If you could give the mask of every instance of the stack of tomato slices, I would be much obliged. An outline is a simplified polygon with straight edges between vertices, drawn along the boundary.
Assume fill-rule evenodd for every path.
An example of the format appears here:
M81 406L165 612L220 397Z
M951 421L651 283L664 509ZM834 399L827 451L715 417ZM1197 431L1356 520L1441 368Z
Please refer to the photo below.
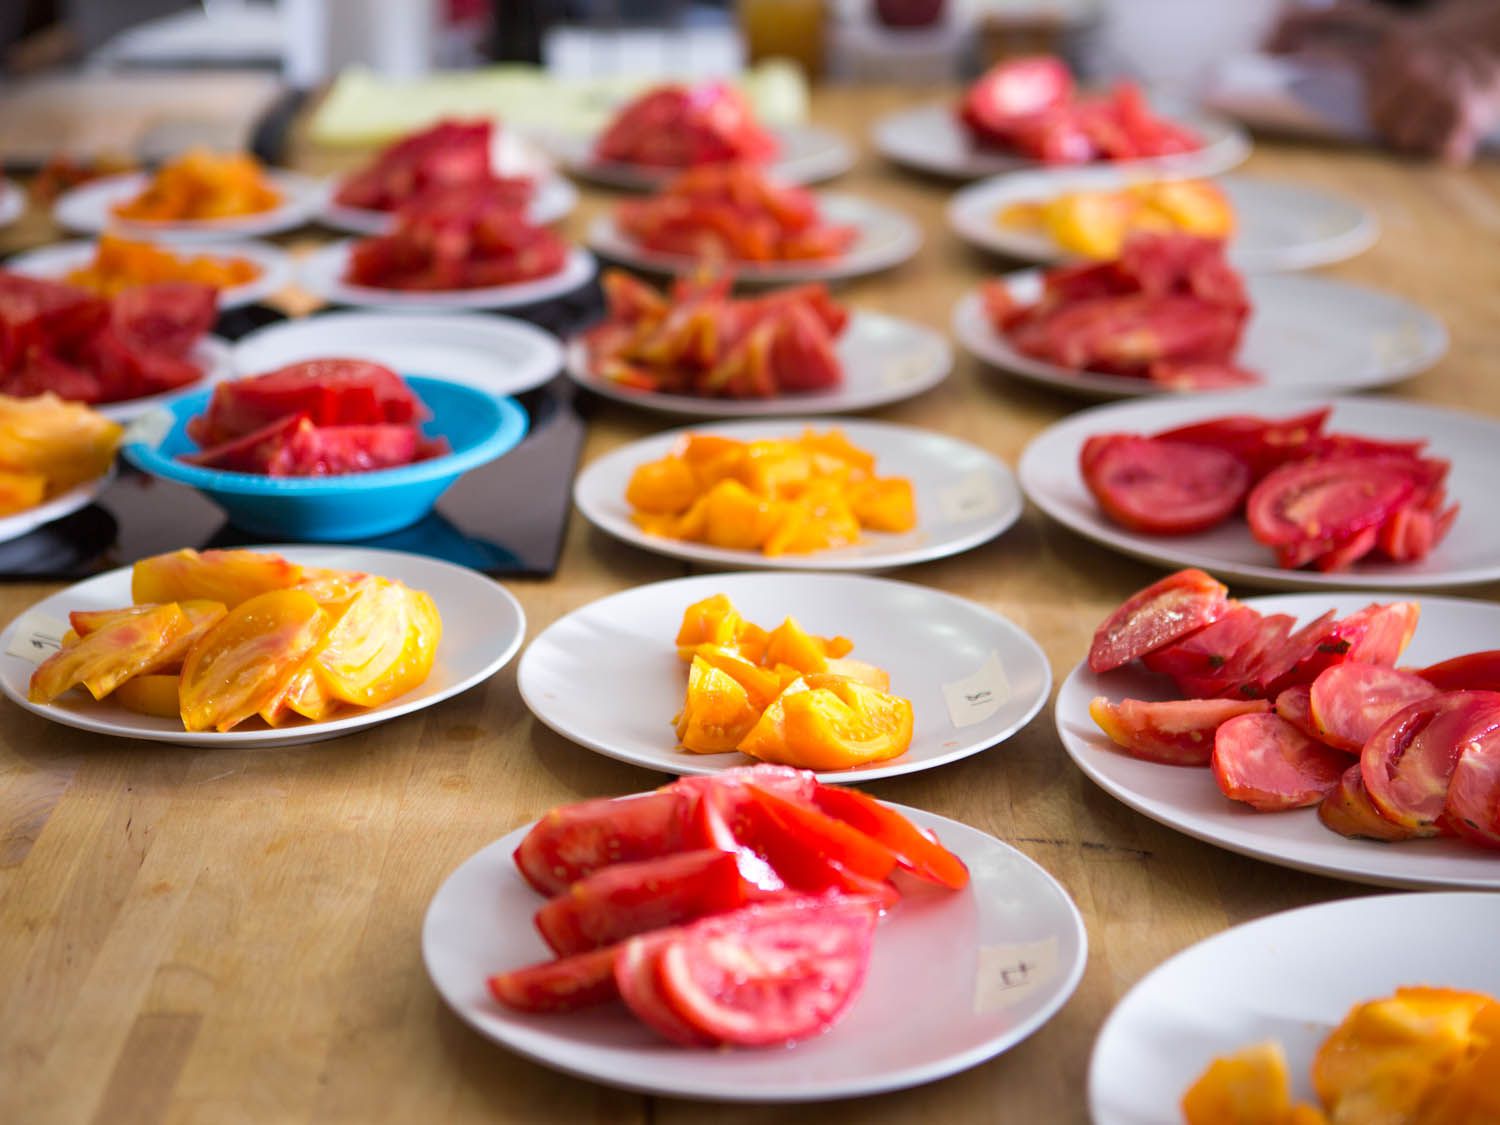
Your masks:
M1137 86L1122 82L1106 93L1081 97L1065 64L1054 56L1038 56L1011 60L992 67L971 86L961 104L958 117L978 144L1005 149L1051 165L1149 158L1194 151L1202 146L1198 135L1153 113Z
M850 315L821 285L800 286L749 300L731 298L728 278L678 279L666 295L622 271L609 271L602 280L608 308L607 319L584 336L591 370L601 377L630 390L711 397L764 398L779 394L826 390L842 383L844 369L834 349Z
M803 189L773 182L754 164L736 163L707 165L684 172L656 196L619 204L615 216L620 229L648 250L711 262L773 262L835 259L847 252L859 236L856 227L824 222L815 195Z
M986 283L981 291L988 320L1023 354L1066 369L1142 378L1176 391L1217 389L1259 383L1259 376L1233 363L1250 307L1241 278L1225 260L1221 241L1179 233L1142 233L1128 239L1118 259L1109 262L1059 266L1044 272L1042 297L1031 306L1017 302L1002 279Z
M496 205L520 212L530 203L534 186L530 178L498 176L492 169L492 156L497 125L490 121L443 120L426 129L408 135L382 151L373 162L343 180L334 195L335 202L346 207L392 212L433 191L478 184L487 186Z
M1395 441L1324 431L1330 406L1278 420L1243 414L1219 416L1154 434L1113 433L1090 436L1080 451L1080 469L1086 485L1108 518L1129 529L1151 535L1182 535L1211 529L1243 511L1255 538L1274 549L1280 567L1341 571L1373 552L1400 563L1423 559L1446 535L1456 518L1459 505L1444 506L1449 461L1423 455L1425 440Z
M94 404L124 401L175 390L201 379L203 371L190 354L217 319L217 291L210 286L191 282L158 283L131 288L109 299L67 284L0 271L0 393L27 398L49 391L64 399Z
M447 440L424 437L418 425L427 415L424 405L394 371L370 361L347 359L317 359L296 363L270 372L216 385L206 412L188 421L187 433L200 447L200 452L179 458L188 463L218 470L272 476L330 476L392 468L448 453Z
M1264 615L1227 597L1227 588L1201 571L1184 569L1131 596L1097 631L1087 661L1092 672L1107 673L1141 658L1148 669L1172 679L1185 699L1157 701L1093 699L1089 713L1112 740L1132 756L1166 765L1210 767L1223 794L1263 812L1318 806L1322 823L1342 835L1390 841L1449 834L1480 846L1500 848L1500 650L1466 654L1421 670L1395 667L1417 626L1419 607L1413 602L1374 604L1339 620L1331 610L1300 629L1288 614Z
M396 290L447 291L513 285L554 275L563 269L567 255L567 244L551 230L532 224L515 204L515 193L505 181L488 180L430 189L411 199L394 213L394 228L386 235L362 239L353 243L344 281L355 285Z
M491 977L488 986L499 1003L526 1012L565 1012L619 998L647 1026L679 1045L762 1045L800 1040L830 1028L854 1000L866 974L877 916L902 898L897 883L910 878L953 891L968 885L968 870L929 833L859 791L822 785L811 772L765 765L680 780L649 794L584 802L552 810L529 831L514 855L525 880L550 899L536 913L536 925L559 959Z
M746 98L733 87L719 81L689 86L670 84L654 87L623 107L596 142L594 153L598 161L666 168L681 168L738 161L763 162L774 158L779 147L774 137L760 127Z

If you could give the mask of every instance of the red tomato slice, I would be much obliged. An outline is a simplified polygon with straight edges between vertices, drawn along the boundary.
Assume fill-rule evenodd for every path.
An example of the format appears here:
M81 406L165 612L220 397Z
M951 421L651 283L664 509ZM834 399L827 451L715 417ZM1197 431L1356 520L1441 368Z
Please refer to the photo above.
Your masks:
M878 880L886 878L896 866L896 856L890 847L858 830L814 808L752 786L755 799L784 833L806 852L833 861L849 871L869 879Z
M1160 439L1207 446L1233 453L1248 464L1257 480L1289 459L1300 455L1306 445L1320 434L1332 408L1324 407L1291 418L1271 420L1251 415L1228 415L1163 431L1153 436Z
M1089 714L1110 739L1132 756L1161 764L1192 767L1208 766L1212 758L1216 731L1221 724L1240 715L1268 712L1271 705L1263 700L1248 701L1209 699L1150 702L1128 699L1116 704L1098 696L1090 703Z
M992 67L969 88L961 108L961 117L976 130L988 135L1004 134L1016 121L1065 106L1073 96L1072 76L1062 61L1049 55L1015 59Z
M1109 519L1129 529L1155 535L1187 534L1208 529L1226 520L1239 508L1250 486L1251 475L1244 463L1231 453L1208 447L1119 434L1089 439L1103 444L1085 449L1080 462L1085 484Z
M969 883L969 872L962 860L942 846L934 836L915 825L899 813L857 790L819 784L814 794L814 803L823 812L876 840L892 851L901 867L927 881L954 889L961 889Z
M697 1031L678 1014L668 1001L660 983L661 952L667 944L680 938L682 931L677 928L633 937L623 944L613 962L614 982L622 999L633 1014L649 1027L670 1041L686 1046L710 1045L714 1041Z
M1320 739L1329 745L1358 754L1375 733L1392 715L1413 703L1437 694L1438 690L1419 675L1382 666L1345 661L1321 673L1309 690L1310 712Z
M1474 691L1442 693L1411 705L1389 718L1367 742L1361 754L1362 781L1374 807L1387 819L1420 835L1437 835L1441 830L1440 821L1450 788L1450 780L1465 745L1500 729L1500 693Z
M1258 635L1261 616L1255 609L1230 601L1226 612L1212 623L1173 644L1146 654L1142 659L1148 669L1179 681L1180 687L1188 678L1217 677L1237 652L1249 641ZM1184 687L1183 695L1198 695Z
M1088 666L1096 673L1107 672L1176 641L1221 617L1228 608L1227 588L1199 569L1185 569L1160 580L1129 598L1096 631L1088 657Z
M487 983L490 993L499 1004L521 1011L539 1013L569 1011L604 1003L618 995L615 976L615 964L619 947L609 947L538 964L489 977Z
M1413 636L1419 620L1420 606L1415 601L1383 604L1373 604L1334 623L1318 643L1313 653L1283 678L1289 683L1311 683L1327 668L1346 661L1393 667Z
M1419 674L1426 680L1442 691L1474 690L1500 691L1500 650L1489 650L1458 656L1422 669Z
M1360 763L1355 762L1346 769L1337 787L1326 796L1318 807L1318 815L1321 822L1332 831L1347 837L1372 839L1392 842L1413 838L1413 832L1386 819L1373 805L1364 787Z
M1465 743L1451 777L1443 813L1443 825L1466 841L1483 847L1500 848L1500 732L1490 729L1478 737Z
M760 905L698 922L661 950L659 981L671 1007L695 1030L718 1042L749 1046L796 1041L826 1030L843 1014L864 982L878 910L872 902L843 898Z
M1307 736L1321 741L1321 735L1313 721L1310 702L1311 690L1310 685L1298 684L1287 688L1276 695L1274 703L1274 712Z
M1247 515L1253 536L1268 546L1279 547L1304 541L1346 540L1367 527L1377 527L1412 495L1415 486L1410 473L1388 458L1353 458L1327 461L1302 461L1283 465L1266 476L1251 490L1247 502Z
M1335 619L1335 612L1330 610L1316 620L1289 634L1279 642L1268 646L1251 666L1235 670L1239 681L1232 690L1246 697L1273 697L1294 681L1292 671L1316 655L1323 638Z
M1296 621L1290 615L1277 614L1259 618L1255 625L1255 631L1245 643L1241 645L1222 667L1199 676L1183 676L1178 683L1184 692L1194 697L1229 696L1240 698L1253 698L1266 694L1258 688L1258 673L1269 654L1277 652L1286 642Z
M1306 807L1320 803L1338 784L1350 761L1347 756L1308 737L1290 723L1271 713L1245 715L1228 721L1217 729L1211 767L1220 789L1229 798L1249 804L1260 812L1271 812Z
M614 863L646 860L668 855L683 848L695 799L686 793L663 791L620 798L592 800L559 807L547 812L522 840L513 857L524 878L543 895L555 895L577 881Z

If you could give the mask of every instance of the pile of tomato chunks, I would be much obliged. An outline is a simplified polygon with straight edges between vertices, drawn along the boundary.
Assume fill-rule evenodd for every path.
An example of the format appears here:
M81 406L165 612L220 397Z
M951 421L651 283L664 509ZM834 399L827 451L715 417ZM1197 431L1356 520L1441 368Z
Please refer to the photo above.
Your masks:
M834 259L845 253L855 242L858 230L851 226L824 222L815 195L801 188L773 182L753 163L703 165L681 173L661 192L645 199L620 202L615 218L621 230L649 250L714 262L767 262Z
M1243 510L1254 538L1272 548L1281 567L1341 571L1374 552L1396 562L1420 561L1446 536L1458 514L1458 504L1444 508L1449 461L1424 455L1425 440L1395 441L1325 431L1329 406L1277 420L1242 414L1215 417L1150 435L1114 433L1091 436L1080 451L1080 469L1086 485L1110 520L1133 530L1155 535L1187 534L1213 528Z
M527 1012L564 1012L620 998L642 1022L675 1044L760 1046L802 1039L826 1030L846 1011L865 979L877 916L900 901L897 883L910 878L953 891L968 885L968 869L929 832L857 790L822 785L812 772L761 765L679 780L651 793L572 804L550 811L525 836L514 856L522 875L549 900L537 911L536 926L559 959L491 977L488 987L501 1004Z
M483 185L495 205L507 210L522 211L531 200L534 186L529 177L496 175L492 167L492 149L497 125L490 121L443 120L424 130L408 135L381 152L373 162L342 180L335 194L335 202L348 207L392 212L431 192L472 185Z
M690 86L671 84L654 87L623 107L596 142L594 156L601 162L675 168L740 161L763 162L774 158L779 147L775 138L758 125L748 101L734 87L722 82L709 82Z
M199 380L204 372L190 356L195 346L214 325L217 315L217 291L209 286L186 281L135 287L109 299L66 284L0 270L0 393L18 397L32 397L49 391L65 399L93 404L122 401L172 391Z
M988 319L1021 353L1066 369L1144 378L1177 391L1217 389L1257 383L1260 377L1233 362L1251 306L1240 277L1225 260L1222 242L1180 233L1141 233L1128 239L1118 259L1102 263L1063 265L1044 272L1042 297L1030 306L1016 300L1003 280L988 281L981 290Z
M198 453L181 456L182 461L216 470L288 477L342 475L396 467L449 452L446 440L424 437L418 425L428 415L423 404L395 372L371 361L348 359L316 359L297 363L263 374L217 384L205 413L188 421L187 434L201 447Z
M977 143L1002 148L1051 165L1150 158L1194 151L1201 147L1200 138L1190 130L1155 115L1136 85L1122 82L1104 94L1079 96L1065 63L1053 56L1034 56L998 63L970 87L960 106L959 118Z
M799 286L752 299L731 298L728 278L679 278L667 295L622 271L609 271L602 279L608 310L607 318L585 336L590 368L601 377L628 389L709 397L764 398L783 393L817 391L839 386L844 374L834 344L848 323L849 313L820 285Z
M1500 848L1500 650L1465 654L1419 670L1395 667L1417 627L1419 608L1413 601L1371 605L1339 620L1332 610L1299 629L1286 614L1264 615L1227 597L1227 588L1201 571L1188 569L1169 576L1128 599L1097 631L1087 660L1092 671L1105 674L1141 658L1148 669L1172 679L1185 699L1166 701L1094 699L1089 713L1110 738L1132 756L1167 765L1210 767L1223 794L1265 812L1316 806L1323 824L1342 835L1392 841L1451 834L1478 846Z

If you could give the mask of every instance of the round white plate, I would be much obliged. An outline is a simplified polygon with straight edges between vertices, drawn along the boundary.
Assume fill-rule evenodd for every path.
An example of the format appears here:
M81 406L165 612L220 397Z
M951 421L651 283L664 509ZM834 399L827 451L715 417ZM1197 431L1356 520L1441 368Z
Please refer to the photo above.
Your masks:
M774 262L727 261L723 264L739 281L774 284L840 280L872 273L896 266L914 255L922 244L922 229L902 212L850 195L827 193L817 197L825 223L856 225L858 237L847 253L833 259ZM661 274L693 273L702 268L702 261L692 256L662 253L644 248L634 238L621 231L612 216L607 214L598 216L588 229L587 242L599 254L634 268Z
M1446 329L1435 316L1403 299L1380 291L1320 277L1293 275L1259 275L1244 279L1252 308L1236 361L1261 376L1265 388L1280 392L1324 393L1366 389L1395 383L1430 368L1445 354L1449 343ZM1102 399L1174 393L1144 378L1070 370L1021 354L990 324L977 291L965 295L954 309L952 328L961 345L980 360L1015 376L1083 397ZM1007 275L1002 279L1020 302L1031 303L1041 295L1041 271L1031 270Z
M1142 979L1113 1010L1094 1046L1089 1075L1089 1106L1095 1125L1158 1125L1181 1120L1180 1097L1214 1059L1269 1039L1279 1040L1286 1051L1295 1099L1318 1104L1308 1076L1311 1062L1322 1041L1356 1004L1390 996L1399 986L1424 985L1473 990L1500 996L1500 963L1485 937L1500 929L1500 896L1472 892L1421 895L1382 895L1329 902L1277 914L1231 928L1184 950ZM1371 955L1350 955L1363 945Z
M398 579L433 596L442 617L443 633L432 673L422 685L384 706L320 723L305 723L272 729L250 724L251 729L187 733L177 721L134 713L107 699L97 702L76 691L51 704L33 704L25 698L33 664L9 652L18 624L34 612L64 622L71 610L112 608L131 604L131 567L123 567L66 588L35 604L0 633L0 691L24 708L60 724L106 735L191 746L248 746L268 748L296 745L332 738L426 708L487 680L515 655L525 635L525 618L520 604L501 585L479 572L423 556L366 548L294 546L262 547L303 565L358 570Z
M590 603L555 622L528 646L517 673L521 695L538 719L564 737L613 758L672 774L709 774L755 763L738 752L704 755L677 748L671 719L682 709L689 667L678 658L674 638L687 606L718 593L726 594L745 618L770 630L791 615L815 635L844 635L854 643L852 658L882 666L891 676L891 691L912 701L916 724L911 748L897 759L819 775L828 781L855 782L927 770L990 748L1020 731L1044 704L1051 689L1050 668L1037 643L1011 621L973 602L922 586L859 575L736 574L694 576L645 585ZM984 691L993 695L972 711L961 696ZM589 684L587 706L580 706L578 684ZM947 699L959 699L958 725Z
M634 525L624 494L630 475L639 464L664 457L688 433L716 434L747 441L775 437L795 437L808 428L829 428L830 422L795 417L776 421L736 421L666 431L616 449L590 463L575 481L574 501L586 519L607 533L649 551L724 568L741 567L825 571L889 569L960 553L1000 535L1018 519L1024 505L1015 475L1000 460L980 448L931 431L885 423L840 418L837 425L852 443L876 456L879 475L907 477L912 482L916 499L918 526L904 534L865 532L853 546L810 553L769 557L757 551L733 550L646 534Z
M1222 796L1209 769L1171 767L1135 759L1114 747L1088 715L1088 704L1093 697L1153 699L1174 698L1172 683L1136 665L1099 676L1080 663L1061 685L1056 706L1056 725L1066 752L1090 779L1129 807L1169 827L1228 850L1290 868L1378 885L1500 890L1500 854L1448 838L1387 843L1346 838L1322 826L1313 808L1266 814ZM1500 605L1432 596L1421 600L1421 621L1401 664L1420 667L1457 655L1494 648L1500 629ZM1375 602L1402 600L1399 593L1317 593L1256 597L1245 602L1263 613L1289 613L1305 624L1332 608L1342 617Z
M103 475L82 483L37 506L8 516L0 517L0 542L8 542L65 517L87 506L114 480L116 470L113 464Z
M283 197L280 205L267 211L234 218L193 221L130 221L114 218L110 209L140 193L150 179L149 173L135 172L100 178L71 189L57 199L53 213L58 224L70 230L93 235L108 229L128 236L164 241L193 242L255 238L294 229L311 220L326 189L319 179L280 170L267 170L266 175Z
M581 337L570 342L567 351L567 372L577 383L599 394L621 402L671 414L705 417L746 417L794 414L815 415L858 412L913 397L939 385L951 371L954 356L945 336L910 320L856 310L835 345L843 370L843 383L830 390L792 393L761 399L735 399L637 391L594 375L589 369L587 350Z
M501 395L514 395L535 388L555 376L562 364L562 348L551 334L523 321L501 316L470 313L431 314L352 311L327 313L273 323L244 336L234 347L233 362L238 376L255 375L309 359L333 357L363 359L383 364L405 375L426 375L477 386Z
M1082 536L1131 556L1173 568L1197 566L1220 577L1273 588L1378 589L1431 589L1500 580L1500 524L1487 517L1500 471L1500 423L1472 415L1389 398L1301 399L1282 393L1259 391L1201 398L1161 397L1093 408L1071 416L1041 432L1025 450L1017 470L1025 493L1043 512ZM1087 489L1078 468L1078 453L1089 436L1113 432L1151 433L1234 413L1251 413L1274 419L1332 405L1328 431L1391 439L1428 439L1430 454L1453 462L1448 481L1450 500L1463 506L1448 537L1425 560L1401 564L1370 558L1341 573L1286 570L1275 565L1273 551L1254 539L1245 520L1237 517L1209 531L1183 536L1151 536L1131 531L1107 520Z
M657 1037L618 1003L565 1014L529 1015L502 1008L487 994L486 977L551 956L529 921L544 900L521 879L511 854L530 826L518 829L475 854L453 872L434 896L423 925L423 958L434 985L454 1012L482 1035L545 1066L612 1086L649 1093L734 1102L804 1102L871 1094L915 1086L972 1067L1016 1045L1041 1027L1067 1001L1082 974L1088 943L1079 913L1064 890L1048 873L1017 850L974 828L921 810L892 805L920 826L933 830L970 868L973 882L961 893L915 888L879 923L864 987L842 1019L825 1034L787 1047L720 1049L683 1048Z
M94 406L97 412L114 421L124 423L146 414L183 396L194 393L233 375L232 346L228 341L216 336L204 336L193 348L193 360L204 372L203 377L187 385L159 394Z
M10 224L21 216L26 206L26 197L24 191L15 182L0 178L0 227Z
M1229 260L1248 273L1305 269L1349 259L1372 246L1379 232L1375 214L1349 198L1294 184L1230 176L1217 181L1233 207L1237 225L1228 245ZM997 254L1026 261L1052 263L1077 257L1059 246L1045 229L1003 225L997 220L1001 212L1012 204L1041 201L1078 190L1114 190L1121 186L1119 175L1092 168L1073 173L1021 174L997 177L970 186L953 195L948 208L949 223L963 240Z
M396 290L349 284L344 281L352 239L326 244L300 261L299 281L314 295L331 303L360 307L437 312L468 309L500 309L526 306L572 293L590 282L596 273L596 263L591 253L575 247L569 249L563 268L555 274L532 281L509 285L446 291Z
M974 144L957 118L955 105L938 102L889 114L876 122L871 136L876 149L891 161L930 174L964 180L1025 171L1049 176L1078 169L1076 165L1046 166L1026 157ZM1172 113L1172 119L1197 131L1204 145L1194 152L1129 161L1101 162L1092 167L1108 168L1121 177L1142 175L1207 176L1219 174L1241 163L1249 155L1250 143L1242 128L1222 118L1194 112Z
M179 246L176 252L185 256L208 256L218 258L238 258L248 260L260 270L258 276L243 284L220 290L218 296L219 309L235 308L261 300L286 287L294 277L291 259L279 247L263 242L216 242L210 247L185 250ZM60 280L73 270L87 266L95 256L96 240L71 241L48 246L8 259L4 268L29 276Z
M787 183L806 184L829 180L842 174L854 164L856 156L853 148L840 134L810 126L791 126L770 129L780 144L779 156L766 165L767 171ZM685 169L666 169L642 165L599 162L592 156L597 137L555 133L541 139L541 144L571 173L603 185L630 190L648 190L659 188Z
M318 221L329 227L358 235L379 235L388 233L394 226L393 212L348 206L337 203L333 197L338 185L331 185L326 191L317 214ZM527 210L527 217L533 225L547 225L563 219L577 206L578 191L569 180L553 173L535 179L535 191Z

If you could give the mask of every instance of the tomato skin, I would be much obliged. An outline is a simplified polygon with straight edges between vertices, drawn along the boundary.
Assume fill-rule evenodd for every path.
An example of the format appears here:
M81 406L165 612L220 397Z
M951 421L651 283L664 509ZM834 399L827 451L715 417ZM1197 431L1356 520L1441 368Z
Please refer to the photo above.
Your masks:
M1127 699L1114 704L1102 696L1090 702L1089 714L1114 743L1133 757L1166 765L1189 767L1205 767L1211 764L1217 728L1228 720L1243 715L1269 712L1270 704L1263 700L1197 699L1155 702Z
M1329 829L1346 837L1395 842L1413 838L1413 830L1394 823L1383 816L1370 800L1364 786L1360 763L1355 762L1346 769L1338 784L1318 806L1319 820Z
M1418 674L1438 689L1444 691L1469 690L1500 691L1500 650L1489 650L1457 656L1422 669Z
M954 889L961 889L969 883L969 871L959 858L900 814L858 790L819 784L813 800L819 810L851 826L883 844L894 853L900 866L921 878Z
M541 963L489 977L486 985L496 1002L516 1010L535 1013L571 1011L607 1002L618 995L615 972L618 947L609 947Z
M1294 726L1272 713L1260 713L1233 718L1218 727L1212 761L1213 774L1222 792L1231 799L1243 802L1262 812L1273 812L1317 805L1337 786L1348 763L1348 757L1307 737Z
M1360 761L1364 786L1375 808L1390 821L1412 830L1415 835L1434 836L1443 831L1442 818L1453 774L1464 746L1500 728L1500 693L1474 691L1443 693L1412 704L1389 718L1364 745Z
M1310 712L1320 739L1328 745L1357 754L1387 719L1410 704L1437 694L1438 690L1420 676L1382 666L1346 661L1322 672L1309 689Z
M1208 446L1177 443L1125 434L1091 438L1080 460L1085 484L1108 518L1127 529L1164 536L1195 533L1219 525L1238 510L1251 484L1251 471L1236 455Z
M542 894L551 896L567 889L571 884L614 863L655 859L681 849L695 798L679 792L661 791L620 798L603 798L558 807L548 811L524 837L513 857L524 879Z
M1201 570L1189 568L1170 575L1136 593L1115 611L1096 631L1088 656L1089 668L1096 673L1103 673L1125 665L1134 659L1161 648L1218 619L1228 609L1227 588Z
M139 560L133 565L131 597L135 603L162 603L202 600L218 602L231 609L256 595L297 585L303 578L304 568L279 556L263 552L236 549L199 551L184 549Z

